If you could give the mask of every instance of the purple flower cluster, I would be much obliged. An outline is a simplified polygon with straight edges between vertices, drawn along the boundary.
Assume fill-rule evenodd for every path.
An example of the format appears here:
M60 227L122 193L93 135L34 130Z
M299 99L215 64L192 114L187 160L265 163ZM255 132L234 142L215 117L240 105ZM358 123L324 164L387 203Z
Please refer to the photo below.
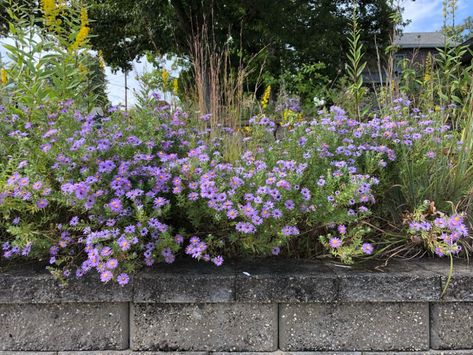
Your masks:
M329 112L323 111L314 119L287 125L288 134L282 139L268 143L276 124L268 117L254 117L249 121L254 134L244 139L244 146L237 160L227 159L226 137L235 133L227 127L220 127L217 135L206 127L208 115L196 123L182 110L155 107L152 115L143 118L137 117L133 124L119 112L100 118L76 111L68 104L45 117L46 122L28 127L12 114L2 113L12 143L32 136L37 145L34 150L47 164L35 170L30 160L18 159L6 176L6 184L0 189L0 212L20 202L28 205L24 210L55 217L56 230L48 232L54 242L49 251L51 264L62 267L63 276L74 275L79 278L92 270L98 273L102 282L117 281L121 286L129 283L128 266L140 263L150 266L157 262L173 263L179 253L220 266L227 251L250 251L265 254L279 255L290 241L314 236L313 229L322 234L336 228L335 235L322 242L330 250L340 252L355 249L358 254L371 255L375 246L362 240L355 227L370 214L380 176L394 164L399 148L409 149L417 142L437 139L449 129L445 126L438 127L416 112L413 123L403 118L400 110L394 110L392 115L361 122L349 118L341 108L332 107ZM459 216L447 218L439 218L432 222L413 221L409 229L416 233L429 233L442 229L437 246L439 255L451 250L461 236L469 233ZM27 255L34 243L19 246L8 240L3 245L3 257ZM20 219L8 223L18 228L28 224L23 212ZM296 102L288 102L285 108L297 112ZM424 155L426 159L434 159L436 151L432 149Z
M450 216L441 216L434 219L427 219L421 215L409 223L409 232L414 235L419 236L426 243L428 248L437 255L441 257L450 254L458 254L462 248L458 242L463 238L469 236L469 230L465 224L464 217L458 214L455 214Z

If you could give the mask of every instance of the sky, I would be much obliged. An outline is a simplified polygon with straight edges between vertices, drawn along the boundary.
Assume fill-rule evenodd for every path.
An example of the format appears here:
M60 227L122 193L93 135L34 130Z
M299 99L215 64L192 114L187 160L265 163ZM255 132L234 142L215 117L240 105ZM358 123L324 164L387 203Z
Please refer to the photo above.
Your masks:
M403 18L411 20L411 23L405 28L404 32L426 32L439 30L443 26L442 4L442 0L405 0L401 3L404 8ZM458 8L455 14L455 23L457 24L462 23L465 18L469 16L473 16L473 0L458 0L457 3Z
M442 8L442 0L403 0L402 5L405 10L403 16L404 20L411 20L410 24L403 30L406 32L427 32L440 30L443 23ZM125 92L124 73L120 72L114 73L107 67L106 72L108 93L111 103L115 105L124 104ZM136 77L152 67L145 58L141 58L141 60L132 62L133 69L128 75L128 85L129 90L128 94L130 106L134 104L135 100L133 93L139 89L139 84ZM462 23L463 19L469 16L473 16L473 0L458 0L458 9L456 13L456 23ZM0 45L0 55L4 58L4 50Z

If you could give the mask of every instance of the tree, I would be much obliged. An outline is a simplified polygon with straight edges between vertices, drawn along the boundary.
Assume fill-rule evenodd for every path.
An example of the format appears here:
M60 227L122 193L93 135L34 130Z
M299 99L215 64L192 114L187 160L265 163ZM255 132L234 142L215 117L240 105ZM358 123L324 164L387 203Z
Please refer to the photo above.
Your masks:
M346 50L348 45L346 37L348 31L352 0L289 0L285 1L263 0L104 0L86 0L90 8L91 17L96 21L91 24L93 34L92 43L96 48L101 50L107 63L116 68L130 69L130 61L148 51L158 54L173 53L180 55L189 55L193 36L199 33L204 25L209 29L210 37L218 49L233 40L235 64L243 56L250 57L263 50L266 56L265 69L276 78L285 70L299 69L303 64L322 62L326 64L326 73L333 78L343 68ZM391 26L389 18L393 10L386 0L359 0L361 37L366 44L368 54L374 50L373 36L376 34L378 46L387 43Z

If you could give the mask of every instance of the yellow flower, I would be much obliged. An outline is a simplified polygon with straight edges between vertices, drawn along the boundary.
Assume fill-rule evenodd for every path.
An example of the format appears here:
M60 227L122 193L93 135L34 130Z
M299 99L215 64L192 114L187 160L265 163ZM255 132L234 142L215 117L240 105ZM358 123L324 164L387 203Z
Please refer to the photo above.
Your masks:
M1 80L2 84L6 85L8 83L7 72L3 67L1 70Z
M49 27L53 27L56 23L56 18L58 10L55 0L41 0L41 5L44 16L45 21L47 26Z
M81 19L81 26L78 33L77 34L75 41L70 47L69 49L72 51L82 47L86 42L89 34L90 29L88 26L89 22L86 8L82 8L80 17Z
M287 123L289 122L290 110L286 109L284 109L283 114L283 123Z
M271 92L271 87L272 86L268 85L265 90L262 98L261 102L263 109L267 109L266 108L268 105Z
M436 112L440 112L441 110L440 106L436 105L434 108L435 113Z
M89 22L87 10L86 8L81 8L80 18L81 20L81 25L84 26L88 26Z
M432 61L432 57L429 53L426 59L425 64L424 81L425 82L427 82L431 80L431 75Z
M173 81L173 91L175 95L177 95L179 91L179 85L178 80L176 77Z
M169 72L165 69L162 70L162 74L163 88L166 89L167 87L167 86L169 78Z

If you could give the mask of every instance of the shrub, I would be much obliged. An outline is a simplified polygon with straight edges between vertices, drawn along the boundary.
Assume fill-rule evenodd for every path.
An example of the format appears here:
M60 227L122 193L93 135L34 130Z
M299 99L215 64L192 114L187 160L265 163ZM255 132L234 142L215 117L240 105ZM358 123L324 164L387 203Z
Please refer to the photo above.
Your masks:
M74 274L79 277L93 269L97 270L104 282L113 279L125 284L126 276L142 264L151 265L156 261L173 262L178 252L219 265L226 256L255 255L276 255L285 250L296 240L318 241L330 253L347 263L352 263L354 258L372 254L385 236L376 237L367 225L377 196L381 196L403 161L408 155L416 156L435 146L439 153L454 138L444 134L449 127L426 120L418 120L418 111L409 109L407 100L400 100L389 116L359 122L348 117L341 108L333 107L328 111L320 111L316 118L283 125L287 132L279 141L273 138L274 122L268 117L260 115L250 119L251 134L245 139L245 152L238 161L230 162L224 159L224 141L233 131L224 127L217 136L203 125L208 117L194 118L180 110L172 112L165 106L151 107L135 115L112 110L107 117L83 114L74 108L72 101L61 103L52 113L40 107L43 119L34 125L28 124L27 117L2 109L0 133L7 138L1 144L8 154L2 165L0 191L0 211L3 221L3 257L32 254L40 257L49 248L50 264L60 268L63 276ZM437 234L444 244L433 243L446 254L459 251L455 245L459 238L451 239L451 249L446 248L439 230ZM418 230L410 224L407 233ZM427 152L424 159L432 159ZM429 249L440 254L428 244Z

